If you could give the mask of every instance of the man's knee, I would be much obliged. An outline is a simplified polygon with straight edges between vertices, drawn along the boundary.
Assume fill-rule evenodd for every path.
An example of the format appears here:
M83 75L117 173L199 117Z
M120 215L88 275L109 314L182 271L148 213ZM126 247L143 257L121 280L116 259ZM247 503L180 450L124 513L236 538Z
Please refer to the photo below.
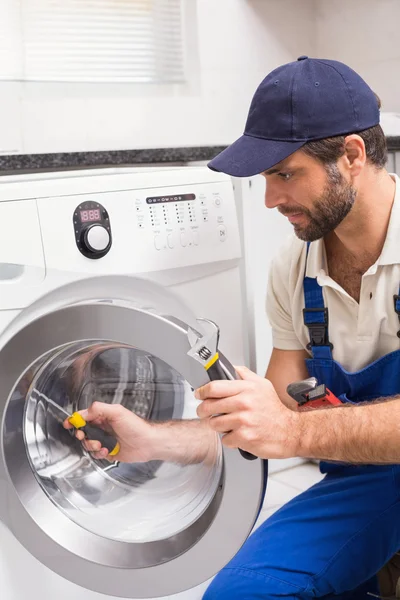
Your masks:
M203 600L264 600L280 598L285 598L285 600L293 600L298 598L307 599L307 594L299 587L288 582L251 569L236 567L229 567L222 570L213 580L203 596Z

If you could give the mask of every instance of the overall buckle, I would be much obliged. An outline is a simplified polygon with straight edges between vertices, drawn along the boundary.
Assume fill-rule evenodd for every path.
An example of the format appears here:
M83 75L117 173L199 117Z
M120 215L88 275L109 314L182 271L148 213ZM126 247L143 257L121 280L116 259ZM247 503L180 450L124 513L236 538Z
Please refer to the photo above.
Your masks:
M394 304L394 309L398 316L400 321L400 295L395 295L393 296ZM397 308L397 304L399 301L399 308Z
M308 350L312 350L312 347L327 346L332 349L333 345L329 341L328 325L329 321L327 308L303 308L303 320L309 331L310 339L310 343L306 345ZM307 322L307 317L308 313L323 313L323 322Z
M394 309L398 317L400 323L400 295L395 295L393 296L394 304ZM400 339L400 329L397 333L397 337L399 337Z

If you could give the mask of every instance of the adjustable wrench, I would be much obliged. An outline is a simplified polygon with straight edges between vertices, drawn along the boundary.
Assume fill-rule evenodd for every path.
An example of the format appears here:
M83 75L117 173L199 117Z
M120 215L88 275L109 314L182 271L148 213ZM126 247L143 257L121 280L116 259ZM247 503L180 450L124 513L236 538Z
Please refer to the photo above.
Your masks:
M324 408L341 405L342 403L324 384L318 385L317 379L313 377L307 379L289 384L287 388L287 392L298 404L298 411L307 410L311 409Z
M219 380L233 380L238 379L224 367L219 358L218 348L220 331L218 326L213 321L206 319L197 319L204 334L200 335L196 331L189 327L188 332L188 338L191 348L188 352L188 355L198 361L204 368L209 376L210 381ZM248 460L253 460L258 457L246 451L239 449L239 451L244 458Z

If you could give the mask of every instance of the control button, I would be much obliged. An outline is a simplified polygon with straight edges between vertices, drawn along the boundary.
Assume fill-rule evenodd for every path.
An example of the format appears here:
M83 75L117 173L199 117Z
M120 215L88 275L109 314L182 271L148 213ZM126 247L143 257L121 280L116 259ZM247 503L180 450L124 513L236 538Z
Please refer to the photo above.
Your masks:
M101 225L95 225L89 228L88 228L84 236L84 243L87 249L88 250L95 253L99 252L103 252L108 246L110 242L110 235L106 228Z
M167 236L167 240L168 246L170 249L174 248L174 241L172 233Z
M75 240L79 252L88 259L99 259L105 256L111 248L112 244L112 238L110 225L110 221L107 210L97 202L85 201L78 205L74 212L73 217Z
M297 61L302 61L308 59L308 56L304 55L300 55L302 56L298 57Z
M218 227L219 237L220 242L225 242L227 234L226 227L222 225Z
M194 244L196 247L199 243L199 233L197 231L193 231L192 234L193 245Z
M186 246L188 242L187 236L185 232L182 232L180 236L180 242L182 247L186 247Z
M154 238L154 245L156 250L161 250L162 246L162 239L161 235L156 235Z
M218 196L214 198L214 202L215 206L220 207L222 203L222 199Z

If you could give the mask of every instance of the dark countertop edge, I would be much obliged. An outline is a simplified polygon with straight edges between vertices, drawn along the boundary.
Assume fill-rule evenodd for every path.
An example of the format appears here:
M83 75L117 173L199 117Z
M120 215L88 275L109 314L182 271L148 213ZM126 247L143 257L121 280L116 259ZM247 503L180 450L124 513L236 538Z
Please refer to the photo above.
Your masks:
M400 136L389 136L385 139L387 139L388 150L391 151L399 151L400 149Z
M39 170L121 166L155 163L184 163L210 160L227 146L202 146L200 147L187 147L144 149L79 152L75 152L36 154L24 154L0 155L0 172L8 172L20 170L26 171Z
M194 147L158 148L102 151L76 152L29 154L22 154L0 155L0 173L4 174L19 171L35 171L53 169L57 170L79 168L123 166L146 164L184 163L210 160L227 147L225 146L200 146ZM388 151L400 151L400 136L387 136Z

